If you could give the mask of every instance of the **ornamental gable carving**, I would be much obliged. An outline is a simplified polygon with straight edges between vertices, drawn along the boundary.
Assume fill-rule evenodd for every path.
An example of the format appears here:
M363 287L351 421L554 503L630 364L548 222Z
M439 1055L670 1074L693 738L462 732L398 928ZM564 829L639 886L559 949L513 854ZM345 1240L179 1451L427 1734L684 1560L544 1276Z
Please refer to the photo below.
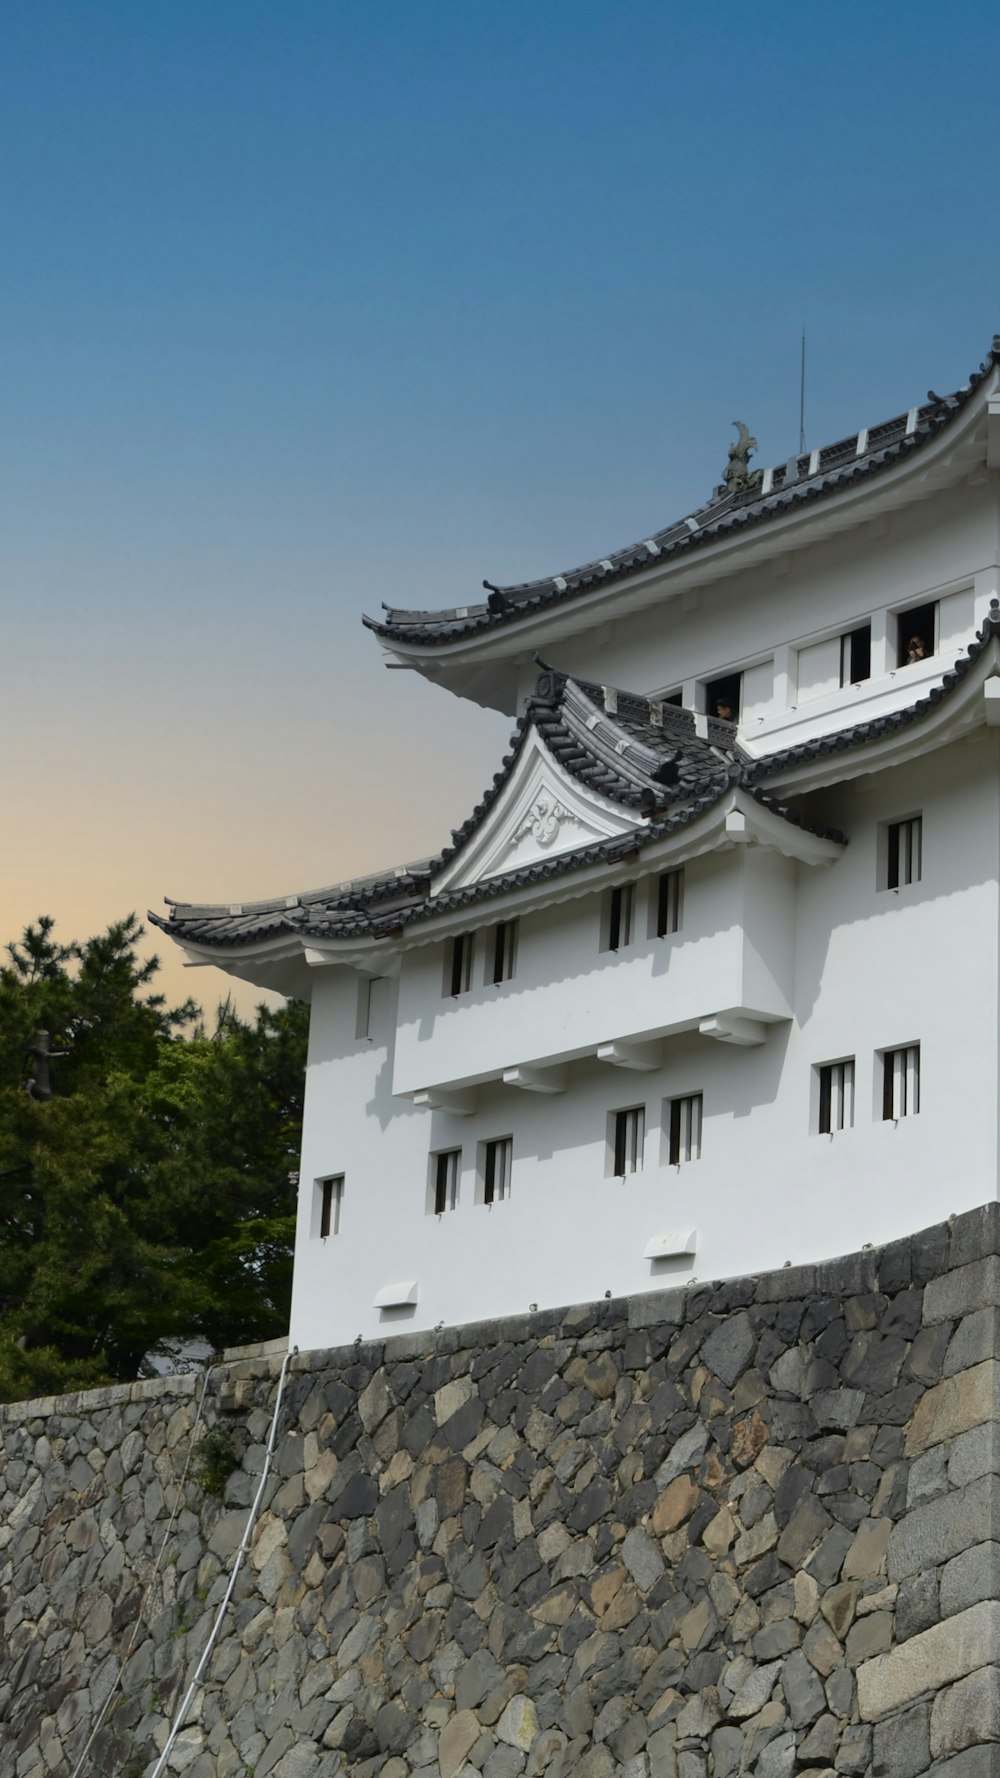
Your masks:
M531 734L498 799L477 829L435 880L435 892L467 886L614 837L643 825L642 818L575 781L553 758L537 734Z

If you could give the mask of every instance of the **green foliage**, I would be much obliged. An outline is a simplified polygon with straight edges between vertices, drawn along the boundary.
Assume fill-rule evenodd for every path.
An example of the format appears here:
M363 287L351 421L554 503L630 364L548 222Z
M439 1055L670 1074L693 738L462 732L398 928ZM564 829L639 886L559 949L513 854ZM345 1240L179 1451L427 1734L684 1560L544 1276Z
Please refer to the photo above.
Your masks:
M174 1009L149 989L158 961L136 954L144 931L133 916L83 945L57 943L49 918L28 927L0 970L0 1400L137 1376L145 1357L167 1341L202 1336L215 1347L276 1336L287 1327L295 1206L288 1173L297 1166L308 1013L298 1002L243 1022L227 1003L208 1034L192 1001ZM49 1030L52 1050L67 1053L52 1063L52 1098L38 1101L27 1094L33 1033Z
M222 1497L228 1477L239 1467L240 1455L231 1433L225 1427L216 1427L203 1433L196 1446L192 1472L195 1480L205 1492Z

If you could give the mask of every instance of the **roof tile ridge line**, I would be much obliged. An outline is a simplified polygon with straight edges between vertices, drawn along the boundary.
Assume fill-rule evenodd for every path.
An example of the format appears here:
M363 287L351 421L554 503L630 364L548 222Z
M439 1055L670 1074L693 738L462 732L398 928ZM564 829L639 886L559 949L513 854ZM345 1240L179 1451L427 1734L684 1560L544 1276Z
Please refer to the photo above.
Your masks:
M995 335L989 355L960 389L938 399L934 419L942 422L932 427L929 419L920 423L917 432L839 468L796 479L777 490L742 501L731 497L727 511L714 524L735 515L744 523L754 523L782 509L782 496L801 489L800 499L836 491L846 483L882 468L889 457L893 460L906 448L924 443L966 404L978 386L992 368L1000 363L1000 335ZM506 601L511 592L531 593L534 599L506 603L504 608L487 611L484 627L495 628L517 620L538 603L561 603L588 588L568 585L566 574L556 574L502 588L494 587L493 592ZM699 528L679 541L686 546L711 540L711 527ZM366 625L391 640L393 626L364 618ZM601 565L601 558L569 571L569 578L582 576ZM649 534L653 540L687 524L683 518ZM612 553L622 558L634 555L647 544L643 540ZM615 580L634 572L637 564L622 561L614 573ZM834 478L834 487L813 487L811 482ZM892 421L880 422L865 431L876 430L906 416L894 416ZM820 455L838 442L820 448ZM434 614L444 621L448 612ZM695 512L706 511L711 501Z
M597 738L603 728L610 731L617 739L623 750L616 756L622 765L635 764L642 771L642 760L647 759L652 770L663 764L663 757L634 736L616 720L616 713L599 706L591 706L599 721L591 731L584 722L582 734L575 729L571 731L576 739L585 744L588 731ZM650 701L639 694L626 693L620 688L613 688L624 696L633 697L639 702L645 702L648 708ZM564 703L569 720L577 716L568 698ZM579 682L569 680L569 685L587 695ZM613 769L608 762L601 760L607 769ZM640 756L639 761L629 757L637 754ZM692 722L692 736L694 731Z
M431 864L431 875L452 861L466 841L475 831L498 799L527 743L528 737L534 725L534 713L535 697L527 699L524 711L516 719L507 750L490 784L469 816L452 832L451 839Z
M291 929L301 922L287 919L290 914L306 915L315 904L336 904L347 911L365 904L370 895L385 887L396 886L405 878L418 883L428 876L435 859L423 859L400 866L388 866L377 872L312 889L250 901L216 903L184 902L165 896L164 901L171 911L167 921L175 916L182 918L247 918L272 913L282 916ZM149 918L157 918L150 909Z
M762 756L752 763L748 786L789 765L835 752L846 751L917 720L950 696L990 641L1000 638L1000 599L993 598L983 625L966 649L942 675L941 681L910 705L867 720Z

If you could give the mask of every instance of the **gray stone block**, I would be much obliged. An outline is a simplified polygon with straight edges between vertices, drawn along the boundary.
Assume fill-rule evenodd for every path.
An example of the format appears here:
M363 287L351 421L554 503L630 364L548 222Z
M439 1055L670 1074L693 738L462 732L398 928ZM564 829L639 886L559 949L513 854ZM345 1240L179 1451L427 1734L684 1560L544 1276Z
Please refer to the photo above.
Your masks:
M947 1449L948 1475L949 1484L957 1489L984 1475L1000 1472L1000 1426L996 1420L992 1419L957 1436Z
M874 1721L916 1700L920 1695L940 1688L995 1660L1000 1647L1000 1600L980 1603L966 1611L932 1627L899 1646L864 1663L857 1671L859 1706L863 1721Z
M932 1755L938 1759L982 1743L1000 1742L1000 1667L986 1666L938 1694L932 1705L930 1736Z
M817 1425L822 1429L846 1430L856 1425L860 1419L865 1400L865 1391L841 1387L837 1389L819 1391L811 1398L810 1406Z
M1000 1366L995 1360L986 1360L966 1370L944 1379L925 1393L916 1405L906 1433L905 1448L907 1455L914 1456L934 1445L950 1441L971 1428L996 1418L1000 1387Z
M928 1778L1000 1778L1000 1749L994 1744L973 1747L935 1763L928 1769Z
M950 1485L948 1469L949 1457L949 1447L943 1444L931 1447L911 1463L907 1483L906 1503L908 1508L912 1508L947 1491Z
M916 1778L930 1765L930 1706L928 1702L921 1702L875 1725L873 1746L875 1771L883 1778Z
M801 1651L796 1650L785 1660L781 1672L781 1682L792 1724L797 1730L806 1727L822 1715L826 1707L826 1698L823 1686L817 1674Z
M760 1276L757 1282L757 1301L761 1303L794 1300L808 1301L816 1295L816 1266L811 1264L784 1268Z
M645 1293L629 1300L628 1311L628 1324L630 1328L643 1328L660 1324L679 1324L683 1321L686 1308L687 1294L682 1288L668 1291Z
M1000 1254L1000 1203L995 1200L950 1219L949 1267L958 1268L987 1254Z
M1000 1311L995 1307L984 1307L963 1318L954 1332L947 1348L943 1366L943 1375L949 1376L973 1366L986 1359L1000 1357Z
M990 1542L967 1549L946 1564L940 1573L940 1614L942 1618L952 1616L985 1599L1000 1598L1000 1542Z
M750 1362L756 1343L749 1316L745 1312L727 1317L706 1340L702 1349L702 1359L712 1372L728 1386L733 1384Z
M938 1566L972 1545L996 1541L1000 1535L1000 1493L990 1477L983 1477L967 1487L915 1508L896 1524L890 1537L888 1549L888 1573L890 1581L899 1581L933 1566Z
M937 1569L929 1569L898 1587L895 1615L895 1630L897 1641L902 1642L927 1629L937 1622L940 1614L939 1595L939 1573Z
M981 1308L1000 1306L1000 1254L990 1253L930 1281L924 1290L924 1325L947 1320L957 1321Z

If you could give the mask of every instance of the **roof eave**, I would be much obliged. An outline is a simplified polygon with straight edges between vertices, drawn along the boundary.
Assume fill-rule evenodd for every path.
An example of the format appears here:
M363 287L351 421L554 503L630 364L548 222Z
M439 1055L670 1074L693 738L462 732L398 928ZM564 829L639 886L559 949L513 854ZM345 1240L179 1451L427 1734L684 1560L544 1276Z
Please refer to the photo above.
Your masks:
M806 793L883 770L934 751L985 726L994 726L999 718L984 687L1000 675L1000 635L990 634L966 667L961 660L928 695L929 707L911 706L899 714L903 718L881 735L866 735L861 724L856 738L850 729L821 740L823 750L805 759L779 755L771 762L762 757L753 773L756 785L784 796Z
M754 520L745 530L737 525L723 536L690 542L685 548L636 572L611 576L599 585L569 593L539 608L529 608L456 638L433 642L401 638L374 620L365 620L393 661L449 680L453 671L521 655L614 616L616 620L651 603L676 598L694 586L725 578L737 563L740 572L779 555L801 549L867 519L927 497L928 493L957 484L986 460L988 409L1000 383L1000 370L994 367L950 422L897 461L870 473L854 484L810 496L808 483L803 484L801 501L789 510Z

